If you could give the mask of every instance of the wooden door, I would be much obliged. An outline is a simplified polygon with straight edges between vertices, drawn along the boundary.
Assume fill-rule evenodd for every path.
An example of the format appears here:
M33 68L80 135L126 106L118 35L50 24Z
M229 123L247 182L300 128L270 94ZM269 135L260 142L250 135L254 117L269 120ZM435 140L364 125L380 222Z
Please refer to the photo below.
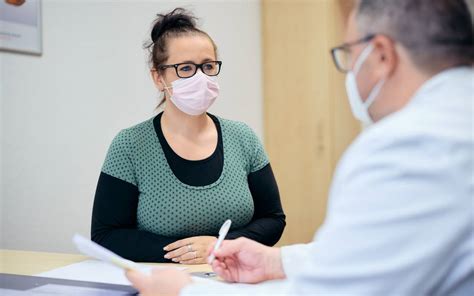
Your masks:
M262 0L263 65L264 79L264 119L265 143L279 186L283 205L287 218L287 226L279 245L294 243L309 242L324 219L329 188L335 166L342 153L360 131L360 125L352 117L345 93L344 75L336 71L330 56L330 48L342 42L344 24L348 1L324 0L281 0Z

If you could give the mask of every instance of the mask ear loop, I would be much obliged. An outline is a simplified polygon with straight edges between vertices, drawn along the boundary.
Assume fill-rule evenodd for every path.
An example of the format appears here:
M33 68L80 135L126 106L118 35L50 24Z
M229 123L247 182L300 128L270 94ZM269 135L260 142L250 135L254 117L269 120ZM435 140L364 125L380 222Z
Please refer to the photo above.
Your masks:
M372 51L373 51L374 47L372 43L371 43L364 49L358 58L354 66L354 75L357 75L361 67ZM372 104L374 102L380 91L385 82L385 79L382 79L376 84L370 93L369 96L364 103L365 107L368 109Z
M358 73L361 67L372 51L373 51L374 47L372 43L370 43L362 52L359 56L354 66L354 69L353 69L355 76Z
M167 86L167 85L164 80L164 78L163 80L160 76L161 81L164 85L164 89L166 93L167 92L170 98L171 98L172 95L170 91L168 90L174 88L171 86Z
M381 89L385 82L385 79L383 79L379 81L372 90L369 96L365 102L364 103L367 109L370 107L375 100L379 93Z

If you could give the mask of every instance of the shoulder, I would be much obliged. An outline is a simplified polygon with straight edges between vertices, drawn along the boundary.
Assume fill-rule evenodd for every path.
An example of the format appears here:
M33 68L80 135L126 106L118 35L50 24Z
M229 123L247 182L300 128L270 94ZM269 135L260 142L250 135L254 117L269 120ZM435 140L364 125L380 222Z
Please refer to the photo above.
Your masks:
M234 120L226 119L216 116L218 119L220 123L222 128L222 132L235 138L242 140L246 140L258 138L258 137L251 127L247 124L243 122Z
M239 151L239 153L246 161L248 174L259 170L269 163L269 160L261 141L254 131L247 124L242 122L219 118L222 126L222 131L227 147L235 151Z
M379 155L386 157L392 155L394 159L412 155L420 159L452 156L452 151L465 152L473 148L472 125L472 114L467 102L467 96L461 93L457 94L451 89L459 89L455 88L434 88L408 104L405 108L387 117L363 131L348 149L347 154L369 158Z
M369 128L361 134L346 152L337 167L331 189L329 209L348 209L352 206L364 205L366 212L379 213L386 211L391 213L391 209L400 209L401 205L411 205L402 210L419 209L425 209L429 207L451 208L454 212L464 215L463 207L472 202L472 198L466 193L472 190L469 163L471 158L473 146L471 141L459 141L455 138L450 138L434 133L430 129L420 128L412 128L407 124L403 124L394 118L392 122L385 122Z
M121 130L119 134L130 137L131 138L138 138L151 129L149 128L153 128L153 121L154 117L151 118L146 120L142 122Z
M237 149L242 150L249 156L254 155L259 149L263 149L262 144L259 138L249 125L243 122L220 118L218 117L220 124L221 122L222 133L225 140L224 141L228 146L233 147Z
M405 185L414 180L430 180L431 187L446 186L448 181L452 181L450 176L463 176L468 175L466 164L471 157L473 146L472 132L464 126L466 122L459 117L466 117L458 112L453 112L442 105L428 104L416 105L416 104L391 115L363 131L348 149L340 161L335 177L340 182L363 180L366 184L371 182L380 183L383 179L403 181ZM466 185L470 182L466 180ZM454 110L458 108L450 108Z
M138 143L142 143L144 140L149 139L151 133L154 131L153 122L154 117L147 120L127 128L121 130L115 137L113 141L113 145L118 144L125 144L129 146L129 147L134 145Z

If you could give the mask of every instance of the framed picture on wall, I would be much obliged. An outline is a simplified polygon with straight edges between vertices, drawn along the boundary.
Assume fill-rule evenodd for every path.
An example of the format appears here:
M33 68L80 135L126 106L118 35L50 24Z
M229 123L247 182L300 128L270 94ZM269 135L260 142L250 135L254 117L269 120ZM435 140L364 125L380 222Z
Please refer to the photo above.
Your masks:
M20 52L38 55L42 54L41 6L41 0L0 0L0 50L5 51Z

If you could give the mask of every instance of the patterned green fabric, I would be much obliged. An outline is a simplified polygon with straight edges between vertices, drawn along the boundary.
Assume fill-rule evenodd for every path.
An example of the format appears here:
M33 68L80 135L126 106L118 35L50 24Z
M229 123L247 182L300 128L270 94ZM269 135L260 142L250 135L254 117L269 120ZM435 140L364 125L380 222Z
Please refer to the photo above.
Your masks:
M137 213L137 221L138 229L169 237L186 237L200 235L217 235L221 224L227 219L233 220L232 229L242 227L250 222L254 211L253 201L248 185L247 178L248 174L259 170L268 164L268 158L259 139L249 127L243 123L218 118L221 126L224 152L224 165L222 174L218 180L212 184L205 186L192 186L182 183L173 173L166 159L155 131L152 118L135 126L121 131L114 139L108 152L102 171L107 174L137 186L140 192Z

